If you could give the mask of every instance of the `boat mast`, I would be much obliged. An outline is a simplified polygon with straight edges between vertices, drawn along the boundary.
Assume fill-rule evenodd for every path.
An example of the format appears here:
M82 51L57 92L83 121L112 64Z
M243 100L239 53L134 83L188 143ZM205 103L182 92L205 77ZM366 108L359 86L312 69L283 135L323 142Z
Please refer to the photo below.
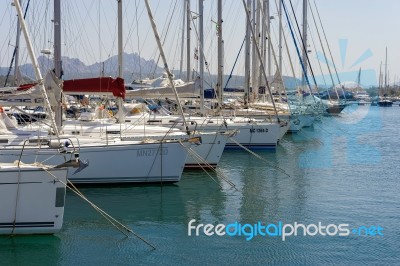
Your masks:
M16 86L21 85L21 81L19 80L20 76L19 67L19 51L20 39L21 29L19 20L17 20L17 30L16 39L15 52L14 77L14 85ZM23 0L19 0L21 5L21 1Z
M44 99L45 107L48 109L50 116L51 123L55 134L59 140L59 133L57 125L56 126L54 115L51 109L51 107L45 88L43 83L43 79L42 75L40 71L38 62L34 52L32 43L28 32L27 29L25 21L23 17L21 8L18 0L14 0L14 4L16 8L23 33L26 40L26 43L29 55L32 62L35 73L35 76L38 82Z
M270 8L270 4L269 0L268 0L266 6L266 8L264 12L266 13L266 22L267 28L266 30L267 36L266 35L267 40L266 42L267 48L267 57L268 59L267 64L268 74L269 78L272 74L271 61L271 42L269 41L269 37L267 37L268 36L270 36L271 30L271 19ZM264 23L263 24L264 26Z
M276 107L275 103L273 100L273 96L269 84L268 86L267 76L265 68L264 63L262 60L260 60L260 68L264 77L264 78L266 81L267 88L270 96L272 100L272 103L275 113L278 123L280 121L278 113ZM253 40L254 43L256 43L256 51L259 59L261 59L261 56L260 50L258 49L258 45L256 42L256 38L255 33L252 27L250 26L250 30ZM251 22L250 13L248 8L246 5L245 0L242 0L243 6L246 12L246 18L249 25L250 25Z
M172 74L167 63L166 57L161 43L159 34L156 26L148 0L145 0L146 7L153 31L158 47L160 51L160 54L164 64L164 68L167 74L170 84L171 87L175 95L179 111L182 116L183 123L186 129L186 131L189 131L185 118L182 107L180 103L180 100L174 84L172 78Z
M258 74L259 62L257 59L257 53L260 51L256 51L258 46L258 27L259 25L258 8L256 4L256 0L253 0L252 5L252 24L251 26L255 33L255 36L253 36L252 51L252 68L251 73L252 73L251 77L252 83L251 82L252 91L250 99L252 103L253 102L255 101L258 93Z
M264 63L265 65L266 59L266 32L268 29L268 23L263 23L268 20L269 8L269 2L268 0L264 0L262 3L262 9L263 11L261 15L261 21L263 22L260 26L261 30L261 59ZM265 81L263 80L261 72L259 74L259 86L261 87L265 87ZM264 91L263 95L264 101L265 99L265 93Z
M281 72L282 72L282 36L283 32L282 23L282 1L279 1L278 18L279 16L279 46L278 48L279 66L278 66Z
M62 74L62 69L61 50L61 24L60 26L61 20L61 11L60 0L54 0L54 68L55 74L57 78L61 78Z
M357 85L358 89L360 89L361 75L361 68L360 66L359 72L357 78Z
M251 28L250 22L246 20L246 24L245 47L245 82L244 87L245 97L244 102L245 100L245 108L247 108L248 107L250 90L250 34L251 36L250 30L250 26ZM251 4L251 0L247 0L247 4L246 13L250 13ZM250 14L247 15L250 16Z
M382 86L382 60L380 63L379 77L378 84L378 95L381 93L382 89L381 90Z
M183 16L182 27L181 50L180 67L180 71L179 78L183 79L182 75L183 67L184 49L185 30L185 23L186 5L186 1L184 1L183 4L183 11L182 18Z
M119 78L123 78L123 34L122 13L122 0L117 0L118 2L118 9L117 13L118 19L118 76ZM124 121L123 104L123 99L120 97L117 98L118 110L118 122L121 122L120 123Z
M191 54L190 42L191 42L190 38L191 22L190 0L185 0L186 4L187 20L187 43L187 67L186 72L187 70L186 77L186 81L189 82L190 80L191 68L190 64Z
M307 0L303 0L303 30L302 28L303 34L303 44L302 59L304 67L304 71L302 79L302 86L305 87L306 83L306 78L308 70L307 51Z
M218 9L217 11L218 15L217 25L218 43L218 73L217 90L219 107L221 108L222 107L223 99L223 87L222 89L223 83L223 46L222 25L222 0L218 0L218 5L217 3Z
M117 0L118 4L118 48L118 77L122 78L123 76L123 46L122 19L122 0Z
M205 114L204 101L204 53L203 49L204 45L204 41L203 14L204 5L203 7L203 0L199 0L198 2L199 8L199 43L200 41L199 48L199 78L200 84L199 82L200 90L200 112L202 116Z
M386 46L385 59L385 68L384 72L385 70L384 79L384 94L388 93L387 92L387 48Z
M61 5L60 0L54 0L54 72L57 78L61 80L62 76L62 70L61 47ZM62 116L61 97L61 93L60 95L56 95L57 99L57 105L55 109L55 121L58 128L61 128L62 124Z

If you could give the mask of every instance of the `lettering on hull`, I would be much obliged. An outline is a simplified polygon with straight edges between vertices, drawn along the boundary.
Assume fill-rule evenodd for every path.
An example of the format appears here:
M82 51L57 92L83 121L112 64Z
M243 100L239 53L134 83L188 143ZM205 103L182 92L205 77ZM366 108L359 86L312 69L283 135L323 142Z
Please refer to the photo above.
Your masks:
M268 133L268 128L260 128L254 129L256 128L251 128L250 131L250 133Z
M161 148L163 149L157 148L144 148L146 149L141 149L137 150L137 157L153 157L156 155L167 155L168 153L168 149L166 148Z

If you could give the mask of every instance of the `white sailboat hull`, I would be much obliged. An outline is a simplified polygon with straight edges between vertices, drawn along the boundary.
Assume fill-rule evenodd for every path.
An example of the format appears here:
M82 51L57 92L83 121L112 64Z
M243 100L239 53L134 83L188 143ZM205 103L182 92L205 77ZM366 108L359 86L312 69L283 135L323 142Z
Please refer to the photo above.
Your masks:
M193 145L188 149L188 155L186 159L184 167L187 168L200 168L209 167L213 168L217 166L220 160L226 144L228 139L228 134L224 134L213 132L208 133L197 133L190 137L201 137L201 145ZM154 135L148 134L147 137L156 139L160 139L164 138L169 139L173 139L175 135ZM143 136L136 137L130 136L125 139L133 140L143 138Z
M213 132L236 131L236 136L229 138L225 146L225 149L238 149L242 146L251 149L275 150L281 133L280 132L280 125L276 123L248 121L246 118L233 118L231 119L199 117L190 117L186 119L190 130L197 130L203 132ZM167 116L159 116L156 121L161 124L168 125L172 124L176 127L185 130L179 117Z
M189 136L184 132L177 129L171 129L170 127L166 127L147 125L145 127L129 124L127 123L123 125L111 125L107 126L107 132L114 132L114 136L118 136L124 140L135 141L140 141L144 138L159 140L163 139L166 140L187 139L190 137L201 137L201 145L192 145L188 151L188 155L186 159L185 168L216 167L220 160L229 134L225 134L214 132L209 132L205 133L201 132L193 134ZM78 123L74 124L71 122L63 127L64 132L79 132L83 136L93 135L104 136L105 134L105 130L101 131L102 127L92 126L97 124L97 122L88 122L81 124Z
M201 134L201 141L202 141L201 145L197 145L192 147L188 154L185 164L185 168L193 168L212 167L216 167L220 160L226 145L228 139L227 135L216 133L209 134Z
M290 133L296 133L304 127L308 127L312 126L313 122L314 122L315 118L313 115L309 114L299 114L292 117L291 117L289 130L287 131Z
M101 143L96 143L96 139L92 139L92 143L87 143L91 139L79 139L80 145L80 150L79 152L81 160L89 162L89 164L84 170L77 173L70 171L68 177L73 183L80 184L128 183L145 182L178 182L181 178L187 154L186 145L178 142L152 143L131 143L128 141L120 141L107 144ZM49 148L43 148L38 151L33 149L25 148L22 160L27 163L31 163L35 161L44 161L49 164L56 165L66 162L62 155L53 156L56 150ZM15 146L13 147L4 147L0 153L0 160L7 162L12 162L19 158L21 147Z
M237 134L229 139L228 140L225 149L239 149L243 146L250 149L260 149L275 150L277 145L278 139L280 135L280 128L279 124L275 123L252 123L240 122L228 123L227 122L225 126L221 121L214 120L216 121L210 120L214 123L210 123L199 126L197 126L198 129L204 131L217 131L228 130L230 131L237 130ZM240 145L236 144L239 143Z
M0 167L0 234L52 234L57 232L62 228L63 220L65 196L65 186L68 168L48 169L47 172L37 167L19 168L15 167L7 168ZM56 176L60 181L55 180Z
M174 143L152 144L137 144L131 145L127 144L103 146L99 147L81 147L80 155L82 159L89 161L89 166L79 173L69 175L70 182L79 183L121 183L144 182L154 183L155 182L176 182L180 181L187 154L185 147L176 142Z

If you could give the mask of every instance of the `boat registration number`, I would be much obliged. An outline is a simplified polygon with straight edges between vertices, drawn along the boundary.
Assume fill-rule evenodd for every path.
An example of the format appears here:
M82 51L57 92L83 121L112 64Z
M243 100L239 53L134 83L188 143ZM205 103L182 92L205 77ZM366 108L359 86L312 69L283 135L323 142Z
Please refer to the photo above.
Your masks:
M164 149L153 148L149 148L147 149L141 149L137 150L137 156L140 157L152 157L156 155L167 155L168 153L168 149L162 148Z
M250 133L268 133L268 128L256 128L258 129L253 128L251 130L250 128Z

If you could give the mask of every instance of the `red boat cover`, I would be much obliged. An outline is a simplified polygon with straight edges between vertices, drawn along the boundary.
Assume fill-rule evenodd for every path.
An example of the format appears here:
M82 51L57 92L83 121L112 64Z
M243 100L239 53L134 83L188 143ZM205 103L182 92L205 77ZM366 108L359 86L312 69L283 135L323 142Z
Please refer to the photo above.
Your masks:
M118 77L114 79L110 77L100 77L96 78L77 79L71 80L64 80L63 85L63 92L72 92L77 94L106 93L112 93L116 97L120 97L125 98L125 92L124 79Z
M27 90L37 85L37 83L32 83L34 84L24 84L19 86L17 90L18 91L22 91Z

